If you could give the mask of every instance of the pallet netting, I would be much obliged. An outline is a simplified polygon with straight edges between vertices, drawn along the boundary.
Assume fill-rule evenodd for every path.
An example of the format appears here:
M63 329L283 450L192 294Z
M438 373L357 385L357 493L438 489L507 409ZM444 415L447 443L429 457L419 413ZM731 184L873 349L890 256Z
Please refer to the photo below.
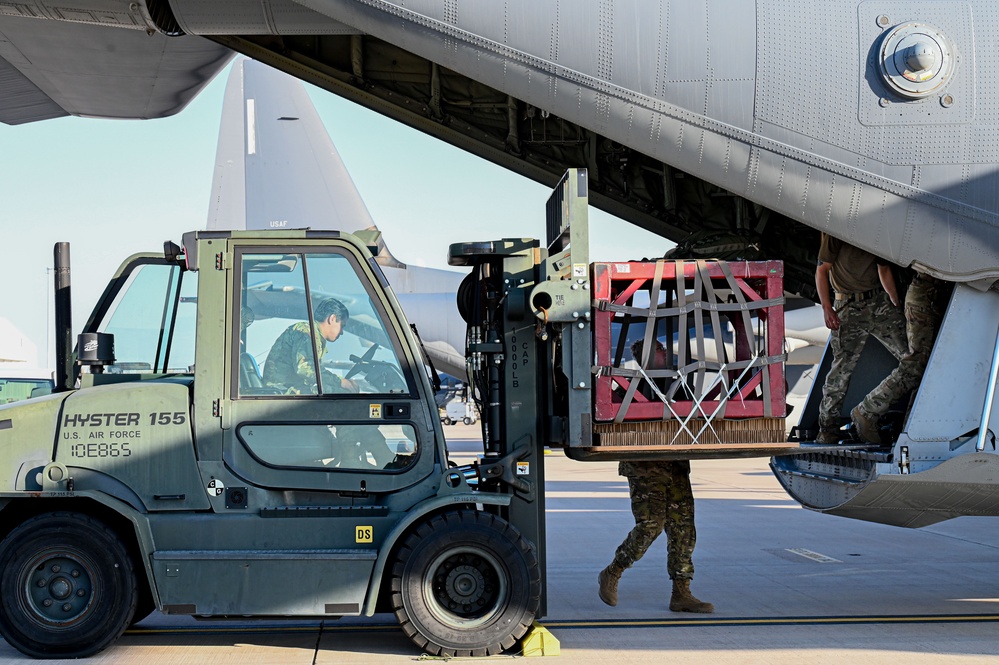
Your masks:
M779 261L746 262L663 260L653 262L593 263L595 368L594 421L620 423L673 420L680 439L689 443L723 443L727 437L720 435L716 422L753 418L784 418L786 405L784 370L783 264ZM739 425L727 425L724 429L730 433Z

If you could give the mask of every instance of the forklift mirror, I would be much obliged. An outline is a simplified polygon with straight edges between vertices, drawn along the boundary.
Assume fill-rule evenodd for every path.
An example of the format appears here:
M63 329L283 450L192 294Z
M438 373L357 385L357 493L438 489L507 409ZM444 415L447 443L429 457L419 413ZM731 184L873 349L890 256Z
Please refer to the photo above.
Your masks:
M165 241L163 244L164 252L164 256L166 260L172 263L180 263L180 257L182 254L181 248L175 243L171 241Z

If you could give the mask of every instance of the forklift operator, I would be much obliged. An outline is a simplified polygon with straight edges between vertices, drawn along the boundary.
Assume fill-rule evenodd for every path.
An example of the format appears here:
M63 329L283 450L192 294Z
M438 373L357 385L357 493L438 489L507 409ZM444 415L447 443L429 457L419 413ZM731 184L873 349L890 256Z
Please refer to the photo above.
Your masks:
M263 381L265 385L283 389L288 394L306 394L318 392L317 373L310 332L311 326L307 320L290 325L276 340L269 351L263 370ZM336 298L327 298L319 303L315 310L315 341L320 359L324 356L327 344L336 341L341 335L349 317L348 308ZM357 392L358 388L353 382L333 374L327 374L324 378L324 385L330 390L328 383L332 382L332 392Z

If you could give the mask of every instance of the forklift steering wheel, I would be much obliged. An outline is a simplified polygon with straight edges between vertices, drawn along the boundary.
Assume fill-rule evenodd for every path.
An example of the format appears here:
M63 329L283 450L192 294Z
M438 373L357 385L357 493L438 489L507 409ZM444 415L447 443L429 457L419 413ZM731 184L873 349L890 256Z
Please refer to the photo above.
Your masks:
M354 364L347 373L344 378L349 380L360 371L364 366L368 364L379 347L378 343L373 343L363 356L359 358L353 354L348 357Z

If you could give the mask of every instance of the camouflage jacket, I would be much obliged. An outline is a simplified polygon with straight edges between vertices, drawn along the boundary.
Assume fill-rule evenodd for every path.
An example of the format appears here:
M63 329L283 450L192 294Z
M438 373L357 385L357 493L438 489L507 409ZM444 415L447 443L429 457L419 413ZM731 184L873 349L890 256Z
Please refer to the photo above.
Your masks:
M284 388L290 392L303 393L315 393L317 389L316 369L312 343L310 339L310 324L306 322L298 322L287 328L277 339L271 348L264 366L263 381L266 385ZM316 327L314 337L320 360L325 353L327 341Z

